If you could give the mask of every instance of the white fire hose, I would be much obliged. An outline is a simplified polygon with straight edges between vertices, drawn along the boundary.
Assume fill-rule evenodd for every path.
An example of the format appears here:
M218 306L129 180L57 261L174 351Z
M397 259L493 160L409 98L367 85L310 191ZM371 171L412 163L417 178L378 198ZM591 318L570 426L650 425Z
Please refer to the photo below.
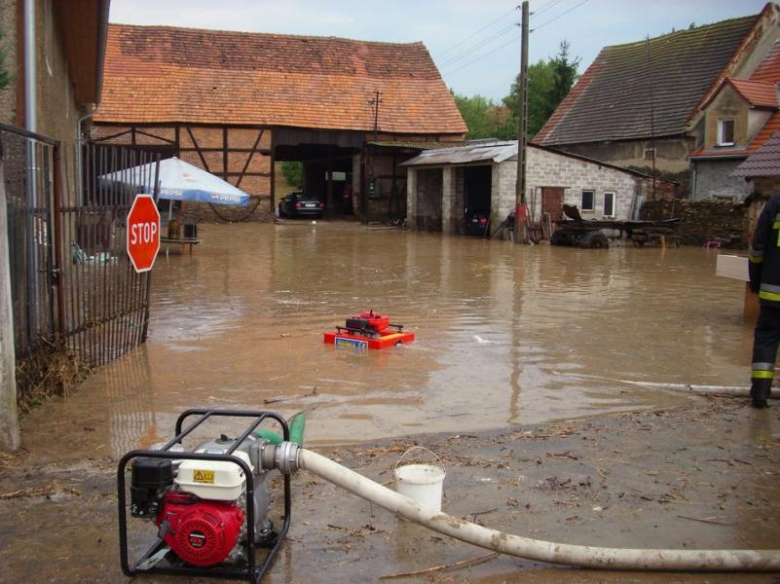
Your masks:
M407 520L417 523L440 533L489 550L532 560L589 568L619 570L739 572L780 571L780 550L696 550L608 548L556 543L505 533L478 525L447 514L429 509L404 496L378 484L345 467L309 450L300 448L297 453L297 467L304 469Z

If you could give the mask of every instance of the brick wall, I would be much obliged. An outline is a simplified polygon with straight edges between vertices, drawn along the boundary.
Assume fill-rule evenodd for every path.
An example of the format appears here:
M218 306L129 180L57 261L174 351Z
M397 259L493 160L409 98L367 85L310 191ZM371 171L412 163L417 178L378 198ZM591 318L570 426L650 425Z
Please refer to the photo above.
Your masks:
M707 241L723 240L722 247L745 248L747 244L749 220L747 208L743 206L736 206L732 203L712 200L694 201L686 200L660 201L646 202L642 207L640 218L648 220L662 220L679 217L681 221L678 233L682 243L688 245L702 245Z

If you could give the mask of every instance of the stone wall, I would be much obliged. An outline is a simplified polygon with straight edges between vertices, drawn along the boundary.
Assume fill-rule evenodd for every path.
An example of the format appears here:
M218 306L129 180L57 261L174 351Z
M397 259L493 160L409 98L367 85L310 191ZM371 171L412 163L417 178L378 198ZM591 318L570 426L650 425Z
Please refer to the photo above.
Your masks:
M643 205L640 217L647 220L664 220L672 218L681 218L678 234L683 244L700 246L709 241L721 241L721 247L736 248L742 249L747 247L748 216L746 207L727 202L711 200L697 201L680 200L676 201L660 201L648 202Z

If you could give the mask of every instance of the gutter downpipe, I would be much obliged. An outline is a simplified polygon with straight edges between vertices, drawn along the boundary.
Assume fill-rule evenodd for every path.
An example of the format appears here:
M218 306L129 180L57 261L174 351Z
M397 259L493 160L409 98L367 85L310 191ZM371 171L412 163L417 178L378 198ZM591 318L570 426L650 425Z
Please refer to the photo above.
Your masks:
M82 123L87 120L93 117L98 108L96 106L92 111L78 118L76 126L76 188L77 204L83 204L84 196L82 191L83 187L82 148L83 143L82 130Z
M33 210L37 207L37 155L35 140L27 139L27 186L26 201L28 209L27 218L27 284L28 288L27 317L30 334L36 334L38 330L37 298L38 286L38 253L36 241L38 237L36 233L37 223ZM37 132L37 47L35 13L35 0L24 0L23 11L24 39L24 61L25 129L31 132Z

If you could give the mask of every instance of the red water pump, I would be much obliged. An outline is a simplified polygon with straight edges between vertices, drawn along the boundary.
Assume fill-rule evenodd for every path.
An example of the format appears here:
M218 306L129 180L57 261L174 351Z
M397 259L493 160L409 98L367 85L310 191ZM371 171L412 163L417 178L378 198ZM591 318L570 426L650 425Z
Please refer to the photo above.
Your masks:
M205 567L215 565L227 560L237 543L245 518L245 514L238 505L232 502L226 503L218 501L201 500L186 493L170 492L164 496L161 510L157 516L156 521L164 540L178 557L190 564Z
M281 416L269 412L193 409L185 411L177 420L175 438L148 450L134 450L121 458L117 474L119 517L120 559L123 572L129 576L144 573L218 577L224 579L240 579L257 584L271 565L288 530L291 516L290 475L293 471L290 461L297 460L298 445L291 442L289 427ZM222 434L213 439L192 443L192 432L208 421L214 422L226 417L249 419L247 428L234 439ZM143 520L156 532L153 545L131 564L127 530L128 510L131 518ZM272 505L268 485L268 474L281 471L284 481L284 508L282 513ZM281 435L260 426L265 420L274 421L281 427ZM187 429L183 429L184 420L196 417ZM275 528L273 523L281 520L281 527Z

